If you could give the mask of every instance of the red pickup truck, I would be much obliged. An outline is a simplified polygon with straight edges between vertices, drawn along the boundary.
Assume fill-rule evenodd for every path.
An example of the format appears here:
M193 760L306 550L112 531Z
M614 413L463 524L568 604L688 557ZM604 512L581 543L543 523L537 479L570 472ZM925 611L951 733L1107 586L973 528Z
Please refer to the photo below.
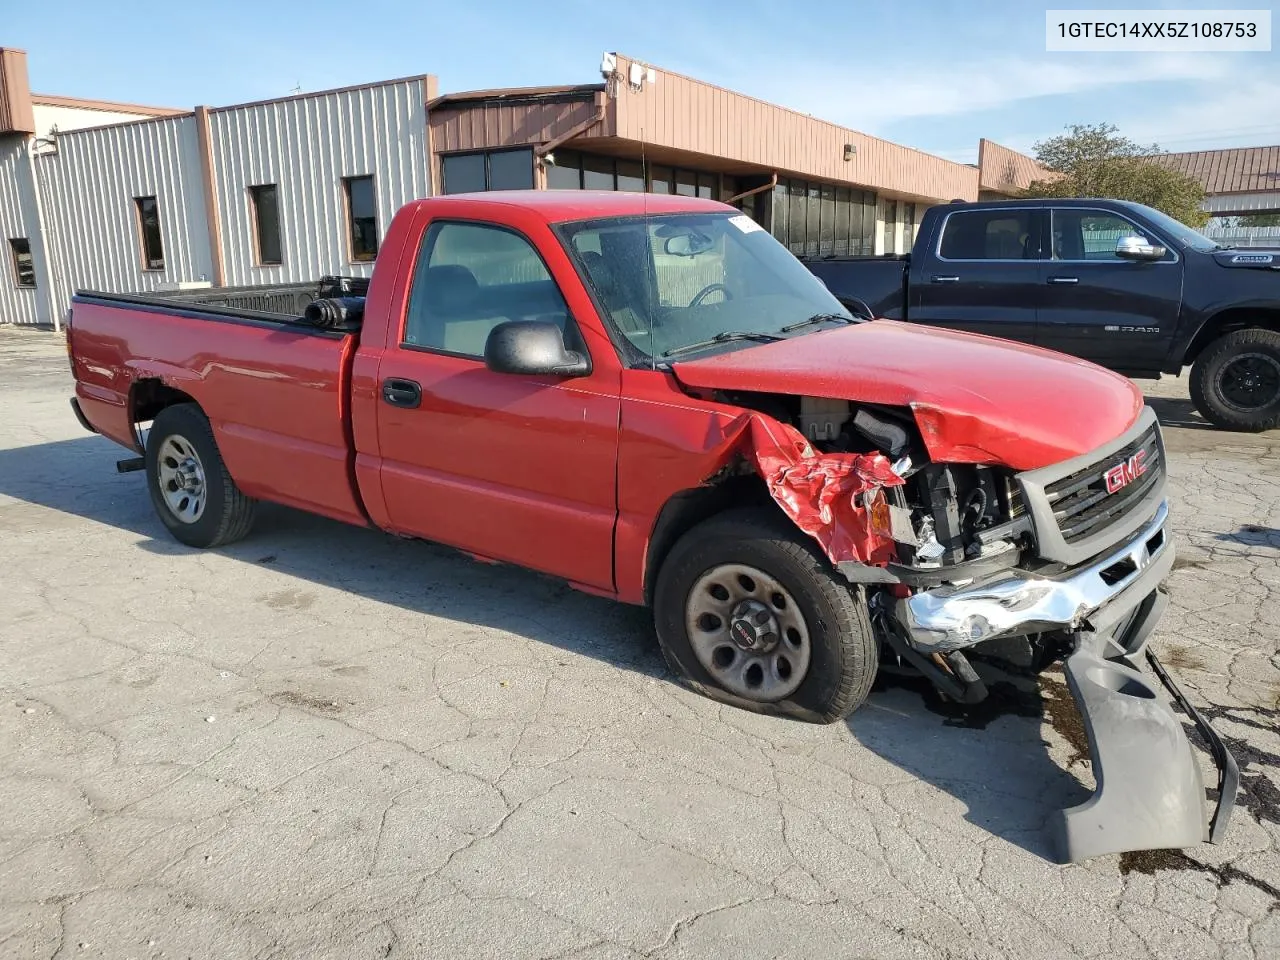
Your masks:
M1065 856L1194 843L1206 836L1203 785L1183 729L1136 664L1165 602L1158 587L1174 559L1164 494L1165 456L1158 423L1130 381L1080 360L991 338L856 317L761 227L729 206L692 198L585 192L516 192L426 199L402 208L388 230L366 297L314 302L301 319L82 291L75 296L69 335L77 414L86 427L135 450L159 518L182 543L214 548L249 534L257 501L270 501L538 570L590 592L653 608L659 643L673 671L701 693L741 707L828 723L845 716L865 699L880 665L923 674L952 700L977 702L987 691L968 654L985 652L1037 669L1061 658L1092 738L1099 794L1064 815ZM1235 795L1231 788L1214 819L1217 836Z

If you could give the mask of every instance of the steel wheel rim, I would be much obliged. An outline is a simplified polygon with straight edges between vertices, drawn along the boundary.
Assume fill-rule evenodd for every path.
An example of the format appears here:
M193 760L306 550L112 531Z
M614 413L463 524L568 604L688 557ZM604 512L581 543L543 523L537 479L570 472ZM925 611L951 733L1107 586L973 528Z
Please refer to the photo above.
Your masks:
M761 702L774 702L795 693L807 675L811 655L811 640L806 622L790 591L771 575L747 564L721 564L705 572L692 587L686 599L685 624L691 647L700 664L722 688L741 697Z
M157 453L157 480L162 497L171 515L184 524L192 524L198 521L203 514L207 500L207 489L205 473L202 462L193 445L184 437L175 434L165 437Z
M1218 392L1227 404L1238 411L1247 412L1262 410L1272 405L1280 396L1280 361L1268 354L1253 352L1240 355L1229 360L1220 370L1217 377Z

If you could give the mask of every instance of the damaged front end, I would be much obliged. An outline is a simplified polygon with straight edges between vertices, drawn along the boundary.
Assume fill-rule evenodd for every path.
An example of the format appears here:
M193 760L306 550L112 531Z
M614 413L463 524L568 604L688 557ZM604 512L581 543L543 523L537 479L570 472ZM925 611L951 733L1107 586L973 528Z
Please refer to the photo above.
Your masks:
M988 691L968 656L983 654L1037 670L1060 658L1087 731L1097 788L1089 802L1063 812L1058 831L1063 859L1073 861L1112 852L1178 847L1221 838L1230 814L1239 773L1232 758L1149 653L1152 668L1201 729L1220 769L1220 800L1209 830L1199 767L1181 723L1137 666L1165 603L1159 585L1171 570L1175 551L1166 524L1164 448L1155 416L1146 409L1123 435L1087 454L1020 472L995 464L935 463L910 410L857 406L846 401L735 395L723 397L760 412L747 414L748 457L782 511L817 541L841 575L866 593L883 646L882 662L926 675L944 695L963 703L979 702Z

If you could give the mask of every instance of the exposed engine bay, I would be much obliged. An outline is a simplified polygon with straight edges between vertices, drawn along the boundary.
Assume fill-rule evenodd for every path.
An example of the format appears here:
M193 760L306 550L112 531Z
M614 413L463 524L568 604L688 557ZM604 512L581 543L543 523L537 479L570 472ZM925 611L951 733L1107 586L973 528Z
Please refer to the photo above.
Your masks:
M896 581L912 586L928 586L969 581L984 574L1018 565L1032 540L1032 526L1012 472L1004 468L966 464L932 464L910 411L810 396L794 397L754 394L724 395L723 400L756 410L793 427L820 453L884 457L900 483L885 483L878 496L866 496L873 531L893 544L883 565ZM880 557L832 558L834 562L856 559L875 564Z

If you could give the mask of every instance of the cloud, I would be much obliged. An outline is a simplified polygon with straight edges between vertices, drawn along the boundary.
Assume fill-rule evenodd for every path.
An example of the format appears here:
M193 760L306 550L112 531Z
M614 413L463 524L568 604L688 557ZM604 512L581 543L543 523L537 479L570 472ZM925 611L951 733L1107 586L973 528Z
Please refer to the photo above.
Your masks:
M1231 146L1266 145L1280 143L1280 116L1265 105L1280 103L1280 79L1260 78L1242 74L1226 89L1215 89L1206 95L1182 102L1161 111L1136 113L1122 124L1124 134L1142 143L1156 142L1164 149L1176 152Z
M1228 58L1209 56L1136 55L1127 57L1046 54L1044 58L994 59L941 63L931 66L919 60L910 69L890 73L865 64L859 69L821 69L814 67L780 70L762 81L758 76L740 78L739 85L757 96L872 133L889 124L909 119L961 115L1001 109L1033 99L1130 88L1133 84L1218 81L1233 75L1234 66Z

